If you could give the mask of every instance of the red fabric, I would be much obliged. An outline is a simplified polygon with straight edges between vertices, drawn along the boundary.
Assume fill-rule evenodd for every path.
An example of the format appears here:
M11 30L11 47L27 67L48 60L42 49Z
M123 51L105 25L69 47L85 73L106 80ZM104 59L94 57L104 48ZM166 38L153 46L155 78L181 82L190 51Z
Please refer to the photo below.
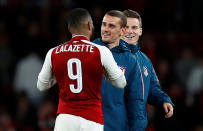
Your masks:
M89 40L85 37L81 36L74 36L72 40L55 48L52 53L52 65L56 79L60 89L59 93L59 97L58 114L62 113L75 115L80 116L84 118L98 123L103 124L103 117L101 101L101 95L100 93L103 73L103 69L101 63L101 59L99 49L95 46L93 46L92 51L93 52L89 51L91 45L83 42L80 40ZM81 62L82 82L82 90L76 93L73 93L70 88L70 84L73 84L75 89L78 89L77 79L75 80L68 75L68 68L70 68L67 63L72 58L77 58ZM77 49L71 49L76 50L81 50L79 51L69 51L59 52L63 50L68 50L70 46L74 45L79 45L81 46ZM77 75L76 63L72 63L73 75ZM83 47L81 45L85 45Z

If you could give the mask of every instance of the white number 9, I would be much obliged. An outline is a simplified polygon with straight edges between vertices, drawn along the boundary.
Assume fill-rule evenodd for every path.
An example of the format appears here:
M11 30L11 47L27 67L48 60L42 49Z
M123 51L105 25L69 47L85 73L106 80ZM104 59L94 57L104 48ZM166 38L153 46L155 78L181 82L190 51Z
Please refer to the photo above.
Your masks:
M69 78L73 80L77 80L77 87L76 89L74 84L70 84L69 86L71 91L74 93L79 93L81 92L83 87L82 80L82 72L81 61L79 59L74 58L70 59L69 59L67 63L67 67L68 73ZM76 65L76 73L74 76L73 71L73 66L74 62Z

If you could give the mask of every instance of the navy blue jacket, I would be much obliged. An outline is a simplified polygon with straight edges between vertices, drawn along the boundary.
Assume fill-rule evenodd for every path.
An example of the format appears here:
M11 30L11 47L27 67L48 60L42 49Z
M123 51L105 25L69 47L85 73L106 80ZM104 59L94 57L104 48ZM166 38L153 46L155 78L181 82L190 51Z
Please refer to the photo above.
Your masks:
M136 94L133 100L126 100L127 106L131 108L127 110L128 112L129 119L130 131L145 131L145 130L147 126L147 121L146 104L147 102L152 105L163 108L162 106L164 102L168 102L172 104L173 105L169 96L161 90L159 81L156 74L152 64L148 57L143 53L141 52L137 43L136 45L127 45L131 52L135 55L137 63L139 67L139 70L142 81L142 84L138 86L135 86L134 90L131 95Z
M127 85L124 89L120 89L113 86L104 78L103 77L101 93L102 99L102 108L104 116L104 131L128 131L129 127L126 107L125 100L125 94L130 93L137 84L135 79L139 79L141 78L136 78L137 76L133 74L135 74L139 73L138 70L137 62L135 60L134 55L131 54L129 49L128 49L124 43L125 42L121 40L119 46L117 46L111 49L114 58L117 63L125 73L125 76L127 81ZM102 42L101 39L97 39L93 42L100 45L107 46L107 44Z
M159 82L151 62L144 53L140 52L138 45L134 46L129 45L121 39L119 45L119 46L112 48L111 51L117 64L125 71L125 76L127 80L127 86L123 89L119 89L111 85L107 80L103 79L101 92L102 98L102 107L104 115L104 131L145 131L148 121L147 123L146 103L148 103L157 106L162 106L163 102L167 102L172 103L168 95L161 90ZM108 44L102 42L101 39L95 39L94 43L105 46ZM131 51L134 55L130 54Z

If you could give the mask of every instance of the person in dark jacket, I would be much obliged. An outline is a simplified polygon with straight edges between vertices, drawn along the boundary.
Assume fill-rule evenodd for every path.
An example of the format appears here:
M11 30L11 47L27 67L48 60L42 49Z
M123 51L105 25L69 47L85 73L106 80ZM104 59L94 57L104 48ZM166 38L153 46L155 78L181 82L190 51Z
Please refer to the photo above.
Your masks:
M135 74L139 74L139 69L134 57L130 52L130 51L127 47L125 42L121 40L120 39L121 33L122 31L125 27L127 22L127 18L125 16L122 12L116 10L112 10L112 11L107 12L103 19L101 29L101 38L95 39L94 43L108 47L111 51L115 60L125 74L125 75L127 82L125 89L119 89L109 84L109 83L104 77L102 84L101 92L102 100L102 108L104 116L104 131L128 131L128 119L126 110L125 97L129 99L128 96L133 96L131 95L127 95L134 91L134 87L138 84L136 83L141 82L141 77Z
M131 10L126 10L122 12L126 15L127 19L127 24L125 32L123 32L121 39L122 39L128 43L127 45L131 52L136 58L137 64L138 64L141 77L142 81L142 85L135 86L134 91L133 91L135 95L133 100L130 100L126 101L127 107L132 107L129 109L127 109L128 114L129 118L129 123L130 131L145 131L145 130L147 126L147 121L146 104L147 102L152 105L163 108L165 112L165 116L166 118L170 118L173 114L173 106L174 106L169 96L161 90L159 81L156 74L152 64L150 60L144 53L140 51L138 43L139 38L142 34L142 24L140 15L135 11Z

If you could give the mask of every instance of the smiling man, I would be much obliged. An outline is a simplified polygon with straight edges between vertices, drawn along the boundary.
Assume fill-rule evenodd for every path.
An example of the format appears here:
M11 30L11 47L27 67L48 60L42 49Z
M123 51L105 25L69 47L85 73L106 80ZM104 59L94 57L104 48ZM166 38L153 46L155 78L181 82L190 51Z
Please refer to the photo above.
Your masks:
M126 100L133 100L135 95L134 92L134 86L135 88L137 83L141 83L141 79L138 71L139 71L137 64L134 57L130 52L130 51L127 47L125 42L122 40L120 40L121 34L125 29L127 20L126 16L120 11L116 10L112 10L107 12L103 18L101 28L101 38L95 39L94 43L108 47L111 51L115 60L120 67L123 71L125 75L127 82L125 89L118 89L111 85L109 83L106 79L103 79L102 84L101 94L102 96L102 108L104 115L104 131L128 131L128 124L127 109L129 109L132 107L126 107Z
M108 46L111 50L114 46L115 47L119 45L120 37L123 30L125 30L125 28L124 28L126 24L126 22L121 22L124 21L125 21L125 17L123 18L124 17L111 16L114 14L110 12L109 14L107 13L104 17L102 22L101 31L102 41L108 44Z
M145 131L145 130L147 126L147 121L146 104L147 102L152 105L159 107L160 107L164 110L166 118L170 118L173 114L173 104L170 99L168 95L161 90L159 81L156 74L152 64L150 60L144 53L140 51L138 42L139 38L142 34L142 23L140 15L135 11L131 10L125 10L123 13L126 15L127 19L127 24L126 29L123 33L121 38L129 44L128 47L131 51L131 52L136 58L137 63L138 63L140 75L142 80L142 85L138 85L134 88L137 88L138 93L137 91L138 96L135 96L137 99L133 101L128 101L128 105L129 103L131 106L131 110L127 110L130 115L129 123L130 127L130 131ZM143 90L138 90L143 87Z

